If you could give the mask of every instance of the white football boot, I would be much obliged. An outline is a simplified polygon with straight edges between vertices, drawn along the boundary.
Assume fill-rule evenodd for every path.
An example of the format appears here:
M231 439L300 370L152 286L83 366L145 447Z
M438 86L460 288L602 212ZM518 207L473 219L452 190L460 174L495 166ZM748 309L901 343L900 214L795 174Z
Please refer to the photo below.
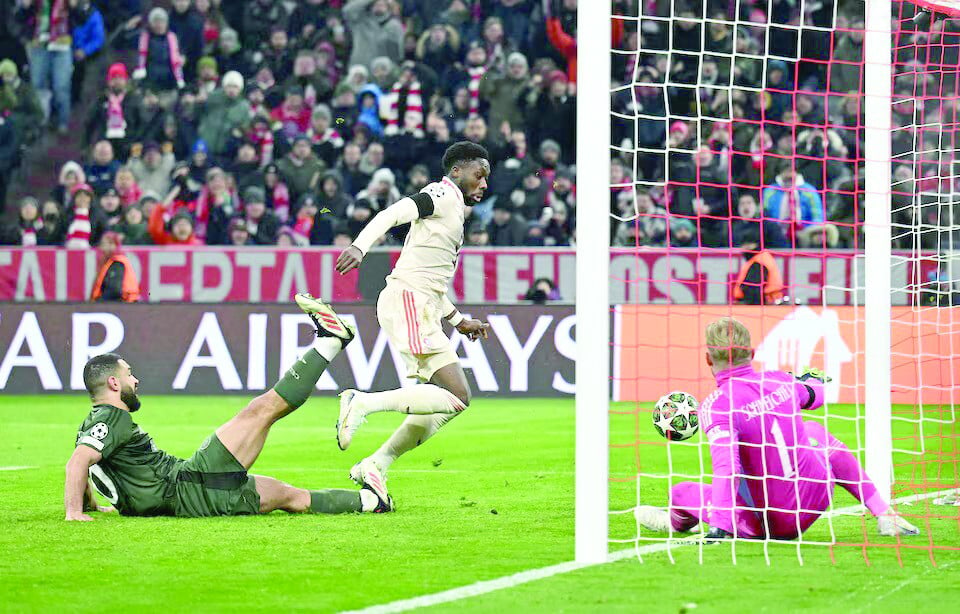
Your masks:
M662 533L668 533L672 531L669 511L653 506L641 505L634 508L633 512L636 520L644 529L655 532Z
M386 475L377 463L369 457L367 457L356 463L351 469L349 475L351 479L357 484L361 486L365 486L372 490L382 499L386 499L388 493L386 485L387 481Z
M355 338L356 332L352 327L342 320L329 304L306 293L297 293L294 298L297 304L313 321L317 329L317 337L333 337L339 339L343 347Z
M337 424L337 441L338 445L341 450L347 450L352 440L353 435L357 430L366 420L363 413L355 405L354 400L357 395L362 394L358 391L353 389L347 389L340 393L340 409Z

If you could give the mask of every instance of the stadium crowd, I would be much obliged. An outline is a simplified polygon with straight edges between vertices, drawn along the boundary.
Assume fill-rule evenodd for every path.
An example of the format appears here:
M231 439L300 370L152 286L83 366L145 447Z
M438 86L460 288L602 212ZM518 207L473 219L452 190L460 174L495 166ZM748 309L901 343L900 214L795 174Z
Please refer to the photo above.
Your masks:
M106 231L127 245L345 245L382 208L440 178L440 159L447 146L463 138L486 146L493 170L487 199L468 212L466 239L468 245L518 246L571 245L575 238L576 0L171 0L3 0L3 26L11 35L0 52L0 203L20 155L48 129L62 135L82 125L84 151L62 167L49 192L22 198L0 230L0 242L13 245L96 246ZM85 78L96 80L100 94L84 118L70 120ZM388 245L402 242L402 228L386 238Z
M619 245L765 249L862 248L864 131L863 76L864 2L860 0L813 2L729 2L725 0L679 0L646 2L639 28L627 29L614 64L615 102L614 142L621 144L623 153L612 160L611 177L614 242ZM893 3L897 56L894 66L893 213L895 248L947 249L960 239L940 230L960 213L938 203L938 193L950 193L952 188L939 182L953 171L943 165L951 159L952 127L957 121L957 21L936 21L931 28L913 25L911 4ZM917 192L925 193L923 207L912 206ZM924 75L923 63L941 67Z

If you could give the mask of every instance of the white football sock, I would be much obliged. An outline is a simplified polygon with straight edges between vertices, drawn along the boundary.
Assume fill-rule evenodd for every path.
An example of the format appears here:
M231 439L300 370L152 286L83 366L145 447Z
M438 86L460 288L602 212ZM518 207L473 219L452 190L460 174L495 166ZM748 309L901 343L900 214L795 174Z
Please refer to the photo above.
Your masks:
M454 418L458 414L436 414L432 415L412 415L407 418L390 437L371 457L385 474L394 460L405 453L420 445L432 436L445 424Z
M339 354L342 349L342 342L338 338L330 337L317 337L311 346L315 351L329 363Z
M361 512L374 512L379 504L379 497L374 493L366 489L361 489L359 493L361 504Z
M374 393L358 393L351 403L365 415L385 411L393 411L408 414L422 415L439 414L455 414L465 409L464 403L452 393L434 384L423 384L409 387Z

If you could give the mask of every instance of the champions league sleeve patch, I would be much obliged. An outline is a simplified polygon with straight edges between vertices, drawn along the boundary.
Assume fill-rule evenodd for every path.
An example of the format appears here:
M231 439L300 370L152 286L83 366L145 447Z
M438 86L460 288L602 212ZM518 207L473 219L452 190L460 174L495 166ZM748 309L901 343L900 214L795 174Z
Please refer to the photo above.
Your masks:
M101 441L109 434L109 429L107 425L103 422L99 422L92 427L89 431L89 436Z

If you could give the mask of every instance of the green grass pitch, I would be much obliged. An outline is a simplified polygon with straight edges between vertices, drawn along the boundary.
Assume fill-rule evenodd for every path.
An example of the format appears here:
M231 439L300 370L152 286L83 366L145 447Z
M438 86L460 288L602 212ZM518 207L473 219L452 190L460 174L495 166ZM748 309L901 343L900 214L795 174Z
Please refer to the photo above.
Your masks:
M89 408L84 396L8 397L0 398L4 447L0 453L0 609L7 611L87 611L122 608L130 611L347 610L408 598L570 560L573 556L574 413L572 400L476 400L471 408L426 445L396 462L389 481L400 511L389 515L288 516L200 519L139 519L97 514L95 523L64 523L62 503L63 466L72 449L76 429ZM896 542L876 537L874 522L848 516L832 523L841 542L878 544L865 550L857 547L803 547L804 566L798 565L796 545L771 544L767 565L763 544L736 544L736 566L730 546L674 548L674 565L663 551L579 571L436 607L430 611L661 612L698 611L899 611L925 603L949 612L960 606L960 551L934 550L935 566L931 563L930 542L960 549L960 508L934 508L922 502L901 511L939 517L915 519L925 534L906 543L917 549L883 547ZM275 427L254 470L306 487L351 487L346 473L352 464L377 446L399 422L398 416L376 415L360 430L349 452L339 452L334 442L335 398L316 398ZM146 397L136 420L166 451L183 456L192 453L203 439L245 403L242 397ZM611 452L611 507L624 508L635 503L635 448L625 446ZM634 442L638 427L644 440L656 440L645 413L611 418L611 443ZM670 448L675 471L700 473L694 448ZM644 449L644 470L655 471L667 467L666 446ZM646 503L664 502L666 483L644 481L640 494ZM627 539L636 533L630 516L614 516L610 536ZM944 450L953 463L940 466L939 480L954 481L957 449ZM851 440L853 422L830 426L841 439ZM825 537L829 527L817 523L810 536ZM852 502L844 492L837 506Z

